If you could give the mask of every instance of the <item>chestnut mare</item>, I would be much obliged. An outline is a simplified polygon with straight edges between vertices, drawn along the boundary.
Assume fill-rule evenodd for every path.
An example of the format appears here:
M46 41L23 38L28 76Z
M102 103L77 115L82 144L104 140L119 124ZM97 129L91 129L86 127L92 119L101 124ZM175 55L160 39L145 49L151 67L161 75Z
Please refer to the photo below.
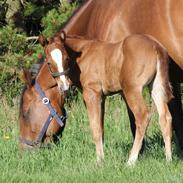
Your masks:
M44 147L43 143L48 144L53 141L54 143L58 142L58 138L57 135L63 131L65 125L66 117L66 113L64 107L64 96L60 94L60 90L58 88L56 80L53 76L59 76L63 73L50 73L51 69L50 62L44 61L40 67L41 67L35 78L32 77L31 72L24 70L24 77L25 87L23 91L21 96L20 111L19 117L20 125L19 140L21 149L25 149L29 147ZM40 65L37 64L36 67ZM38 68L35 69L38 70Z
M173 121L173 126L180 145L183 152L183 117L180 88L180 84L183 80L183 73L181 69L183 69L183 41L182 37L183 33L183 22L181 18L183 15L183 0L132 0L114 0L110 1L102 0L88 0L78 9L65 25L62 29L60 33L64 30L67 35L75 35L84 37L87 39L95 39L113 43L121 41L131 34L147 34L152 36L162 44L166 48L168 53L172 59L170 63L170 79L173 89L173 93L174 97L169 104L169 108L171 112ZM133 136L135 135L135 130L134 117L129 108L128 108ZM76 47L80 48L80 42L77 42Z
M103 135L104 131L103 126L104 113L103 108L101 105L101 100L104 105L104 96L122 91L129 107L135 116L136 131L135 138L128 162L129 166L137 160L138 156L149 120L149 113L142 94L143 87L150 84L152 85L152 97L157 107L159 115L159 120L165 144L165 152L167 160L171 160L171 115L168 108L168 103L172 97L171 89L168 77L168 55L164 48L158 43L149 37L141 35L135 35L127 37L124 42L112 43L108 43L99 41L76 38L66 38L63 32L62 37L63 41L54 45L53 51L57 49L58 55L62 55L63 49L58 49L65 46L66 50L71 49L80 53L80 55L77 59L75 64L72 59L68 65L70 71L69 76L74 85L78 86L82 91L88 114L94 142L96 146L97 160L99 161L104 158L103 147ZM46 49L54 44L52 43L45 45L46 40L43 36L40 43ZM75 47L78 41L81 46L81 48Z

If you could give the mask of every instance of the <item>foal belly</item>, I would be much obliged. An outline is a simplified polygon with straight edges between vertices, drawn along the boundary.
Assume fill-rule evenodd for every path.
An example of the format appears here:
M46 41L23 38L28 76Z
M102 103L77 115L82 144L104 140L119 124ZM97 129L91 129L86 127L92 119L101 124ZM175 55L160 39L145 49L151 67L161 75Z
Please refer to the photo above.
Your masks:
M121 87L119 81L119 77L113 77L108 80L103 80L102 83L102 90L104 94L105 95L109 95L115 93L117 93L121 91Z

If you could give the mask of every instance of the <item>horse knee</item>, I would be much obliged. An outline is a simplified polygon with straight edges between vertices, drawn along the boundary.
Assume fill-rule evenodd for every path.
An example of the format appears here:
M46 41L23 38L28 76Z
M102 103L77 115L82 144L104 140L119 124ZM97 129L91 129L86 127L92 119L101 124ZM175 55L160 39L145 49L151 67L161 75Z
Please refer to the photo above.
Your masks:
M139 120L139 123L144 124L144 125L148 123L150 116L150 111L149 113L148 109L143 109L145 110L142 110L135 114L135 117L138 122Z
M162 130L163 136L167 137L170 136L171 136L172 126L172 118L169 112L167 113L168 112L165 113L160 115L160 120L159 118L160 122L160 125Z
M167 123L173 124L172 123L172 116L169 111L167 107L166 118Z
M139 113L135 115L136 123L136 128L138 129L139 133L144 134L147 126L148 126L149 121L150 117L150 112L147 110L142 111L144 112L139 112Z
M97 128L94 129L93 127L92 132L92 137L94 142L97 142L101 140L103 133L101 129L95 129Z

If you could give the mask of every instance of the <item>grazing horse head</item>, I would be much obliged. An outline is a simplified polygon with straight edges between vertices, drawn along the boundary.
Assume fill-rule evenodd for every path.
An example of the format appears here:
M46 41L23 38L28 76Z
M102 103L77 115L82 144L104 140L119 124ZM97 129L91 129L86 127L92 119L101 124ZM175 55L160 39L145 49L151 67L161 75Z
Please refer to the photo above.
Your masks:
M63 130L65 125L66 117L66 113L64 107L64 96L60 94L57 84L56 80L52 76L49 71L47 62L43 62L39 71L35 79L31 77L31 72L27 71L23 71L25 86L21 96L20 109L19 120L20 124L19 141L21 149L25 149L29 147L39 147L44 144L48 144L51 142L58 142L58 136Z
M39 41L42 46L43 46L46 57L46 61L48 65L49 71L54 78L56 79L58 86L62 92L68 91L70 84L69 80L67 76L69 70L68 68L68 64L69 58L66 50L65 49L63 41L62 41L60 36L56 36L52 38L49 41L42 35L39 36Z

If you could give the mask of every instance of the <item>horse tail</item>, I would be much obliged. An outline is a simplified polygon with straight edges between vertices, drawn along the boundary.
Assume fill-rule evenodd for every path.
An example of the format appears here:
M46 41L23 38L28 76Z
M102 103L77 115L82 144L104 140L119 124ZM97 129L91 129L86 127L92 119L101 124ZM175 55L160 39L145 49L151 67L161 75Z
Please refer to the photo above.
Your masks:
M160 46L158 50L156 47L157 58L156 73L153 83L152 90L152 96L158 99L159 98L161 98L164 102L168 103L173 97L171 83L170 85L169 78L169 58L167 53L165 49L161 47Z

